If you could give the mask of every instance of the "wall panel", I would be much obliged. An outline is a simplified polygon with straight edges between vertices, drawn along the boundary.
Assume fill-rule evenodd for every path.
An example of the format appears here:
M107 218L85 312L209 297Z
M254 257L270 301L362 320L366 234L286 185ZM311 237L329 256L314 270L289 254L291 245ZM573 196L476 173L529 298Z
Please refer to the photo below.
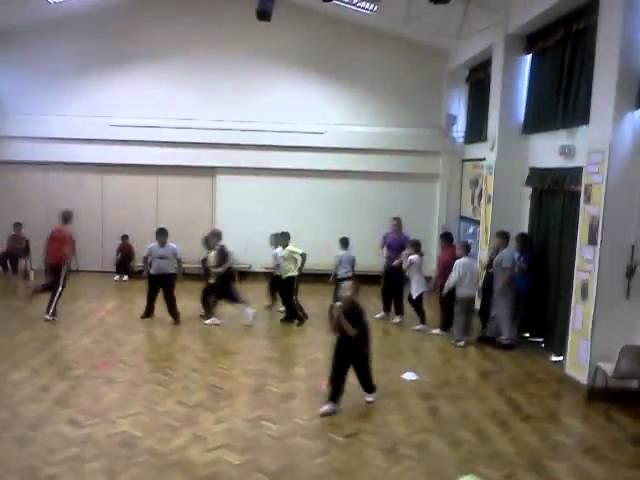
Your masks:
M181 251L185 264L197 264L204 253L201 243L201 237L213 227L213 206L214 202L213 193L213 170L197 172L199 174L187 173L173 173L160 175L158 179L158 224L169 228L171 240L178 245Z
M103 240L102 267L107 270L113 269L115 253L120 237L123 233L129 234L136 250L137 260L141 260L147 245L154 240L154 232L157 226L157 176L148 170L138 169L124 169L120 168L104 172L102 177L103 185Z
M46 193L47 219L50 225L57 221L59 212L64 209L70 209L74 211L74 222L72 227L76 241L78 268L85 270L99 270L102 265L102 189L100 173L94 168L60 167L47 166L46 171L47 178Z
M44 243L50 226L54 220L48 217L48 212L46 194L46 188L48 175L45 169L41 167L25 166L26 167L4 164L0 164L0 240L3 250L6 236L10 234L12 223L16 221L24 222L26 235L30 238L32 248L34 264L38 267L42 267L43 259Z

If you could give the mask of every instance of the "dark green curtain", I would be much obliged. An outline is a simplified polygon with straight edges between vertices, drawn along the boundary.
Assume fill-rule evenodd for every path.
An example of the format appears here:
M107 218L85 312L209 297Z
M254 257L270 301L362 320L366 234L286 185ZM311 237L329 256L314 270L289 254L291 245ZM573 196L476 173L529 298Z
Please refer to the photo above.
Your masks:
M562 72L563 74L564 50L560 48L547 48L532 56L529 83L525 111L525 117L523 127L523 132L528 134L561 128L558 121L560 115Z
M470 70L467 77L468 91L468 97L466 117L466 125L464 143L469 144L487 141L491 74L491 62L490 60L478 65Z
M533 245L531 310L525 318L526 324L522 326L523 331L529 331L533 337L545 338L545 349L560 356L565 354L569 330L580 205L582 168L569 168L567 169L531 169L527 183L532 189L529 223L529 232Z
M596 0L573 12L527 37L526 52L532 54L531 65L523 129L523 133L530 134L575 127L588 124L590 119L591 98L595 57L598 12L599 4Z

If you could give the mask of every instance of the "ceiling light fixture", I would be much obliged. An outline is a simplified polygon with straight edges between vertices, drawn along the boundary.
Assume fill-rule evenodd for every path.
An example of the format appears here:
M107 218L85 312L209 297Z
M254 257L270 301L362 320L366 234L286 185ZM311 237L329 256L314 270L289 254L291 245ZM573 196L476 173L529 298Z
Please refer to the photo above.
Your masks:
M60 4L64 2L66 0L48 0L46 1L50 4Z
M324 3L333 3L333 4L351 9L360 13L369 14L374 14L379 12L381 0L323 0Z

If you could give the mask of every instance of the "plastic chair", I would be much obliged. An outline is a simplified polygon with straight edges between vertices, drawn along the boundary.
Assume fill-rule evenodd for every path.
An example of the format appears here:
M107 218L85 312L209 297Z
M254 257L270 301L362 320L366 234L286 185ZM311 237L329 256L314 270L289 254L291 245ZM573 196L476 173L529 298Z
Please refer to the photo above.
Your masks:
M624 345L620 351L615 363L605 362L598 362L592 374L592 379L590 383L590 390L594 389L597 381L601 373L604 374L605 381L604 386L605 391L608 388L610 379L617 380L636 381L640 381L640 345Z

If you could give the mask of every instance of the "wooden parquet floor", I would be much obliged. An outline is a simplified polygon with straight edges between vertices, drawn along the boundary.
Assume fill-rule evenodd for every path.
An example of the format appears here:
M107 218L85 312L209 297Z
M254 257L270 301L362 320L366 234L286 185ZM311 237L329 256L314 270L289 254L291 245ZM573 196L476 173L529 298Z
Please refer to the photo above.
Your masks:
M54 326L40 321L45 298L32 299L11 280L0 277L0 479L287 479L416 479L455 480L466 474L475 474L485 480L636 480L640 478L640 413L600 403L585 403L583 391L541 355L528 351L500 352L479 346L457 351L444 339L409 332L414 316L402 328L372 320L374 369L380 391L378 403L367 407L351 374L340 416L321 420L316 414L324 399L332 341L324 318L331 287L325 284L303 284L302 298L312 318L304 329L279 325L277 314L261 313L255 328L243 327L239 311L225 305L220 314L229 321L221 328L205 328L198 319L199 282L182 281L178 289L184 325L172 327L161 302L155 321L138 320L144 301L145 283L114 284L108 275L84 274L73 277L60 308L61 321ZM241 285L249 298L260 306L264 300L264 282L249 280ZM376 288L365 287L361 298L371 316L378 307ZM407 369L417 372L422 380L410 383L399 378ZM433 308L429 308L430 323L437 323Z

